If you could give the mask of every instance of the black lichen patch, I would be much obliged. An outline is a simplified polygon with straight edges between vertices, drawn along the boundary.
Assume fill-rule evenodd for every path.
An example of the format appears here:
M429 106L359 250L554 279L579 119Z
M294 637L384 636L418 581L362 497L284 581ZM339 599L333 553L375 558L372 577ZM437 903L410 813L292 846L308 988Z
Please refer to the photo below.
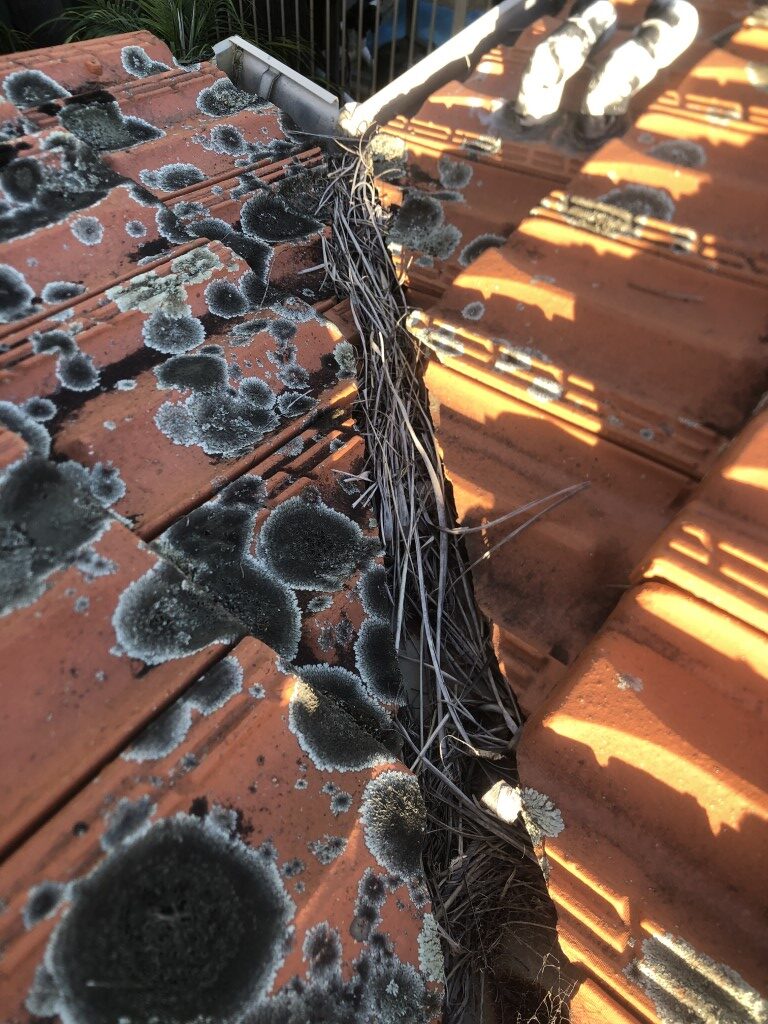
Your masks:
M50 882L46 881L35 886L29 891L28 897L22 912L22 918L25 928L29 929L44 920L51 918L59 908L67 895L68 887L64 884L57 882Z
M327 866L344 853L348 842L345 837L326 834L321 838L310 842L306 846L322 865Z
M162 166L155 170L141 170L138 176L144 186L166 192L175 192L199 183L205 180L205 174L195 165L187 163L175 163Z
M120 55L123 67L127 73L137 78L144 78L170 70L166 64L155 60L141 47L136 45L122 47Z
M39 333L32 333L31 339L34 354L42 354L55 352L65 356L74 355L78 350L74 337L67 330L56 329Z
M289 363L281 368L277 374L278 380L287 388L298 390L307 390L310 386L310 375L306 369L295 363Z
M368 695L359 677L343 668L319 665L298 668L299 679L294 688L289 707L289 727L297 738L301 747L319 770L355 771L394 760L400 750L399 738L388 716Z
M314 492L289 498L272 511L261 530L258 542L259 555L276 576L296 589L330 592L338 591L358 568L368 563L378 549L376 541L365 537L357 524L347 516L326 505L320 500L307 500L314 497Z
M74 298L84 293L86 289L84 284L73 282L57 281L46 284L41 293L42 301L48 304L56 304L64 302Z
M305 237L322 229L323 225L320 221L291 207L281 198L268 190L264 190L245 202L241 211L241 224L243 232L248 236L274 243Z
M121 477L118 469L111 464L98 462L90 470L88 486L91 493L103 506L108 507L121 499L126 494L126 487Z
M228 368L224 357L209 352L191 356L174 356L156 369L159 387L193 391L183 403L163 403L155 418L156 425L175 444L200 447L207 454L234 458L253 448L267 433L276 428L279 422L274 410L275 396L264 382L257 378L244 378L237 390L229 386Z
M613 189L601 196L600 201L627 211L634 216L644 216L665 221L671 221L675 212L675 204L669 193L665 190L638 184L627 184Z
M237 658L232 656L223 658L189 687L185 693L157 718L147 725L122 756L127 761L158 761L172 753L186 737L193 721L193 710L207 717L222 709L226 702L243 689L243 670Z
M378 698L388 703L403 704L402 681L397 655L391 630L387 622L369 618L361 625L355 647L355 658L358 671L368 689Z
M472 321L478 321L485 315L485 304L481 301L473 301L465 305L462 310L462 316L466 319Z
M249 554L255 518L264 500L263 483L257 478L243 478L224 489L218 497L185 516L158 539L158 545L163 553L175 562L193 583L210 594L242 624L242 629L266 643L289 662L297 652L301 626L299 607L293 592L264 565Z
M340 963L332 963L336 941L335 934L324 924L311 930L312 949L318 949L318 957L307 956L308 968L306 980L296 977L275 996L261 1002L255 1012L247 1016L245 1024L404 1024L424 1024L439 1012L440 997L426 987L423 976L410 965L402 963L385 941L373 942L352 965L351 977L347 980L342 976Z
M97 245L102 241L104 233L104 228L98 218L91 216L79 218L72 222L71 227L71 231L75 238L83 244L89 246Z
M438 172L440 181L444 188L451 190L459 190L464 188L472 178L473 172L472 166L468 161L455 160L443 155L438 162Z
M98 538L107 526L104 510L61 468L34 454L9 469L0 485L0 551L4 568L0 576L0 616L33 603L44 591L48 577L57 570L75 561L80 550Z
M367 847L378 863L392 873L407 879L419 879L422 873L421 859L426 831L426 810L417 780L413 775L399 771L386 771L370 782L365 788L360 815Z
M130 237L139 238L146 236L147 232L147 229L143 222L139 220L129 220L125 225L126 232Z
M444 223L444 213L442 205L437 199L417 190L410 190L390 227L390 239L394 242L404 245L435 258L445 260L453 253L461 238L461 232L453 225Z
M259 1002L283 960L284 935L295 910L273 861L246 846L242 841L216 828L212 822L181 814L159 822L134 841L122 845L76 886L70 908L52 935L46 954L42 994L36 981L27 1004L32 1013L42 1006L53 1007L62 1020L77 1020L83 1024L113 1024L118 1020L183 1024L213 1020L220 1024L234 1024Z
M355 379L357 372L357 354L355 348L349 341L343 340L336 345L334 349L334 356L337 366L337 377L340 379Z
M150 827L150 820L156 810L156 806L149 796L145 795L135 801L125 798L120 800L114 810L110 813L105 830L100 841L102 848L106 851L112 850L129 840L136 838Z
M98 154L67 133L56 131L39 143L46 159L27 157L10 161L2 170L2 185L10 202L0 207L0 242L28 234L36 228L60 221L78 210L92 206L106 195L110 189L124 180L100 161Z
M162 130L135 116L124 116L116 101L99 98L90 102L71 102L60 111L59 120L64 128L82 142L99 151L108 151L124 149L145 142L161 138L165 134Z
M247 108L255 108L265 105L263 101L257 96L244 92L233 85L229 79L223 78L201 91L198 95L196 103L198 109L203 113L211 117L229 116Z
M51 442L48 432L41 424L34 411L26 407L20 407L10 402L0 401L0 425L22 437L32 452L45 458L49 455Z
M38 106L56 99L68 97L70 93L52 78L37 69L25 69L8 74L3 82L3 92L7 100L16 107L23 109Z
M308 929L302 947L303 957L308 966L309 973L316 978L338 973L341 969L342 959L342 945L338 933L326 922L322 922Z
M307 415L315 409L318 404L317 400L312 395L299 392L290 391L286 391L279 397L277 405L280 412L285 418L297 418L301 416Z
M678 139L668 139L658 143L649 150L649 155L657 159L676 165L694 169L702 168L707 162L707 157L704 148L699 144L690 140Z
M210 312L217 316L227 319L232 319L242 315L248 310L249 304L246 297L237 285L232 282L224 280L218 280L210 283L206 288L205 293L206 303Z
M6 323L20 319L30 315L34 312L35 293L21 273L11 266L6 264L0 264L0 323Z
M126 760L140 763L162 759L174 751L186 738L192 723L191 707L182 699L173 704L145 727L133 743L123 752L122 757Z
M246 140L242 132L235 125L216 125L211 132L210 139L212 148L217 152L229 155L238 155L246 151Z
M9 198L15 202L26 205L34 200L43 182L43 175L40 164L34 157L23 157L12 161L3 167L0 177L3 190Z
M459 264L464 267L468 266L478 258L484 252L489 249L503 245L506 240L503 236L495 234L487 233L478 236L464 247L459 256Z
M90 356L84 353L77 352L72 355L63 356L57 361L56 375L62 386L68 390L79 392L91 391L99 385L100 373Z
M128 586L121 595L112 620L118 644L128 655L151 666L195 653L215 643L229 644L239 640L243 632L242 627L224 609L214 605L200 593L170 565L159 563L146 574Z
M162 310L155 310L142 327L143 344L160 352L173 355L186 353L202 344L205 338L205 331L202 322L197 318L189 315L173 316Z
M329 595L320 595L311 599L307 602L306 609L308 613L315 614L327 610L333 605L333 598ZM295 453L289 452L290 456Z
M56 414L56 406L50 399L39 397L34 397L27 400L22 407L23 411L37 421L41 423L50 421Z
M187 704L202 715L207 717L219 710L238 693L242 691L243 679L243 670L236 658L227 657L215 665L200 677L187 691L184 698Z
M117 565L111 560L104 557L91 548L85 548L78 555L74 563L77 569L89 583L101 577L113 574L117 571Z
M350 927L350 933L356 941L367 941L370 937L372 931L378 923L381 915L381 910L387 898L388 891L385 879L377 875L367 868L358 886L358 896L355 904L353 921Z
M384 622L389 622L392 611L392 604L387 585L387 571L382 565L375 565L361 578L359 589L364 609L367 614Z

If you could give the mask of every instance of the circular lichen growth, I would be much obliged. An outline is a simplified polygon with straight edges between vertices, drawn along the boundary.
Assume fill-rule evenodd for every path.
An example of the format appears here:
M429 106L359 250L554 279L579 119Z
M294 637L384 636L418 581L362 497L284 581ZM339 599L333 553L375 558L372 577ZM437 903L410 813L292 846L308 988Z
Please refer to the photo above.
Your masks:
M9 73L3 81L3 92L7 100L12 104L22 109L37 106L61 98L67 97L71 94L51 77L36 69L25 69Z
M373 702L357 676L343 668L312 664L298 669L299 677L290 700L289 725L304 751L319 770L355 771L392 761L400 750L399 739L387 714Z
M35 298L35 293L27 283L25 277L12 266L5 264L0 264L0 323L5 323L19 319L29 315L34 311L33 302Z
M224 280L218 280L210 283L206 288L205 293L206 303L211 313L222 318L231 319L239 316L247 312L249 305L248 301L242 291L232 282Z
M368 688L376 697L388 703L400 704L404 702L402 691L402 679L391 629L387 622L372 618L365 621L360 628L355 647L356 666L361 677Z
M159 822L134 840L123 844L75 887L72 905L51 937L45 960L45 1004L64 1020L90 1024L113 1024L117 1020L187 1024L208 1020L223 1024L233 1024L261 999L282 961L285 933L294 910L272 858L257 853L206 820L180 815ZM40 994L32 990L27 1004L32 1009L41 1005Z
M387 585L387 571L382 565L374 565L361 579L359 589L364 609L369 616L388 622L392 612L392 604Z
M326 505L320 500L309 500L302 495L288 499L273 510L261 530L258 542L258 552L264 562L276 576L295 589L331 592L338 591L357 569L371 558L377 545L364 536L358 525L347 516Z
M660 142L649 150L649 155L657 159L680 166L695 169L703 167L707 161L705 150L701 145L690 140L676 139L668 139Z
M675 211L675 204L672 198L666 190L638 184L628 184L612 189L600 197L600 201L625 210L635 216L642 216L651 217L658 220L669 221L673 219Z
M143 325L142 334L145 345L165 354L182 354L202 344L205 338L205 332L202 322L197 318L189 315L173 316L162 310L156 310Z
M87 216L78 218L72 223L71 228L72 233L76 239L86 246L93 246L98 244L103 240L104 231L103 226L97 218L92 216Z
M426 832L426 810L417 780L413 775L400 771L386 771L370 782L365 788L360 815L367 847L378 863L393 874L408 879L420 876L422 851Z
M39 163L33 156L14 160L5 166L0 175L3 190L14 202L26 204L34 200L43 181L43 174Z
M175 192L199 183L205 179L204 173L195 165L187 163L166 164L154 170L145 169L139 172L139 178L144 186L166 192Z

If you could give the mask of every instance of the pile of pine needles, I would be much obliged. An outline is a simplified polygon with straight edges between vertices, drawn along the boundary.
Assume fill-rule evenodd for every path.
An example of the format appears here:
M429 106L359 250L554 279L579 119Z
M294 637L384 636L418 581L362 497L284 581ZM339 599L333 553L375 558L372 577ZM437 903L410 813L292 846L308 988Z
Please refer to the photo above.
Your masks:
M431 823L425 853L425 866L446 956L446 1024L480 1020L490 985L509 986L509 976L501 977L511 933L524 943L541 928L553 939L553 913L523 823L506 824L487 809L479 798L499 780L517 786L514 752L522 715L493 655L488 622L477 607L464 542L444 473L423 379L427 352L406 327L406 300L386 246L385 224L364 147L349 143L331 163L322 217L333 226L332 238L326 243L325 265L336 292L348 298L362 344L358 415L367 439L369 483L359 502L375 499L389 570L395 636L411 698L399 718L406 745L406 761L419 778ZM482 529L513 525L503 540L510 539L530 522L533 505L513 511ZM523 1020L529 1017L504 1014L505 1020Z

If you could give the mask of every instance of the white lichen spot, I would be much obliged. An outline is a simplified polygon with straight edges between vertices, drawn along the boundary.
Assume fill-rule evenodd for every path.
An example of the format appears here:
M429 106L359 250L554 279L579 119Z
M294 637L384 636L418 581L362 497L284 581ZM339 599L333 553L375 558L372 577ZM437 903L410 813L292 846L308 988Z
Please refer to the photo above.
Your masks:
M438 929L434 916L430 913L425 913L422 928L418 937L419 963L421 971L429 981L440 982L444 981L444 959Z
M534 845L538 845L545 838L555 838L564 830L564 823L562 815L550 798L534 789L527 787L522 789L522 815Z
M632 691L638 693L643 692L643 682L637 677L627 673L617 673L616 676L618 689L625 691Z

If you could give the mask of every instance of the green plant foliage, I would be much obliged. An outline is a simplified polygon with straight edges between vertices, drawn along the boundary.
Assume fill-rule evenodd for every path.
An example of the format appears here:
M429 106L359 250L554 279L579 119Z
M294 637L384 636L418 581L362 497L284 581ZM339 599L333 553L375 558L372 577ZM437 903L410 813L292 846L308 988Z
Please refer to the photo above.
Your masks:
M212 44L234 33L251 40L254 35L235 0L80 0L77 4L67 10L65 18L69 31L68 41L98 37L144 29L166 42L177 60L183 64L208 59L212 56ZM287 64L306 72L311 71L312 61L310 48L304 41L297 39L276 39L265 44L260 39L255 42Z
M6 24L4 21L0 21L0 54L6 54L31 48L33 46L33 42L29 36L25 33L17 30Z

